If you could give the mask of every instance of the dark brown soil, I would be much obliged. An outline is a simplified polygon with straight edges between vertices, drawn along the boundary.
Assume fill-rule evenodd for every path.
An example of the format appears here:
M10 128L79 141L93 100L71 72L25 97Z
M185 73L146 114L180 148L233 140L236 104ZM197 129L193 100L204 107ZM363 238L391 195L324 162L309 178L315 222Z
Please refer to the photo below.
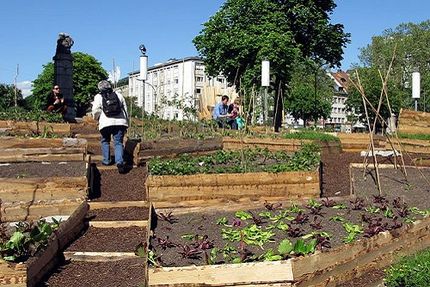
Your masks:
M40 287L46 286L53 287L137 287L142 287L145 279L144 269L145 264L144 260L140 258L108 262L102 262L98 263L92 262L73 262L65 263L43 283L38 286Z
M410 205L423 209L429 208L430 202L430 168L419 169L411 168L407 168L407 180L401 170L387 169L379 169L381 185L381 189L384 194L392 198L399 197ZM359 197L367 198L371 198L379 193L376 182L376 178L374 170L369 170L366 176L364 177L363 169L355 168L352 171L352 175L354 179L355 195Z
M116 169L110 170L104 170L100 171L101 180L100 191L99 195L97 191L95 195L94 201L142 201L146 200L145 190L144 186L144 182L147 176L146 169L142 167L134 168L125 174L119 174Z
M240 245L238 241L231 242L222 238L222 229L230 229L235 219L235 212L226 213L204 214L200 213L180 215L176 217L176 221L172 224L164 220L159 219L151 243L157 255L160 256L162 266L173 266L202 265L206 264L204 254L200 253L195 259L185 258L180 254L185 246L196 247L196 239L187 239L183 237L185 235L200 236L200 238L207 235L209 240L213 242L214 247L222 249L226 246L230 246L238 250ZM274 242L264 244L264 249L254 245L246 245L246 248L258 257L265 253L268 249L272 249L276 252L280 241L286 238L290 239L293 243L302 236L314 232L327 232L331 235L330 240L331 248L345 243L343 241L348 235L342 223L347 222L359 225L365 230L368 228L368 223L363 220L363 215L369 216L376 219L380 219L382 224L387 229L392 229L395 223L398 222L405 224L406 218L399 218L395 221L384 216L384 212L380 211L372 213L363 209L367 207L378 207L372 195L365 202L365 206L360 210L352 210L352 205L348 200L342 203L349 208L341 209L322 207L321 211L322 215L313 215L308 208L302 206L303 212L308 217L309 221L303 224L295 223L288 219L280 220L284 223L289 225L289 230L297 228L301 229L301 234L297 237L292 237L288 232L275 229L271 229L275 234L272 238ZM393 203L394 196L387 197L389 208L392 210L394 215L398 215L398 208L394 207ZM176 246L164 249L160 243L167 238ZM254 224L253 220L249 219L240 221L240 229L245 226ZM272 219L264 219L265 223L261 224L263 230L266 230L269 225L273 225ZM223 217L227 218L229 226L217 225L216 222ZM317 229L310 225L315 221L320 221L321 225L321 229ZM217 263L222 263L226 261L219 255L216 260ZM343 222L334 221L334 216L343 217ZM255 215L259 215L262 210L251 211ZM298 213L290 212L287 214L295 217ZM272 211L272 216L280 213L280 211ZM410 215L418 219L423 217L420 215ZM358 234L356 239L363 238L363 234ZM426 201L426 208L430 207L430 202Z
M48 162L44 163L34 162L27 162L23 163L16 163L0 164L0 177L7 178L22 178L45 177L71 177L86 176L86 166L85 162Z
M146 229L137 227L117 228L99 228L89 227L76 241L72 243L66 251L76 251L99 252L134 252L137 245L146 241Z
M384 271L380 269L375 269L370 271L369 271L365 274L361 276L343 284L336 286L339 287L374 287L379 283L381 283L385 275Z
M125 208L110 208L102 209L90 210L87 215L88 219L95 221L103 221L136 220L147 220L149 216L149 209L145 207L127 207Z
M322 197L343 196L348 196L350 192L350 178L349 169L350 163L364 163L364 157L361 157L359 153L342 153L336 154L322 153L321 157L322 165ZM417 153L416 155L408 155L404 157L405 165L414 166L412 162L413 159L423 157ZM379 164L386 164L393 163L393 159L379 156L377 158ZM367 162L373 165L373 159L369 157Z

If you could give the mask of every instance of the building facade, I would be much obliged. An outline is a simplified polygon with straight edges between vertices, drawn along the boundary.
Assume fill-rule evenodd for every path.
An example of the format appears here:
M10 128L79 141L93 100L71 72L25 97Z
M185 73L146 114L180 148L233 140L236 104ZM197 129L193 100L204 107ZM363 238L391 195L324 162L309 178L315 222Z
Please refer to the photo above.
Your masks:
M349 123L347 118L348 114L346 110L346 102L348 95L348 81L349 77L348 74L342 71L340 71L333 73L327 73L334 82L334 91L332 107L331 115L330 116L325 123L326 126L331 126L337 130L345 132L350 132L351 128L351 123Z
M228 86L226 80L223 76L209 77L205 72L205 67L203 61L198 57L189 57L181 59L173 59L161 64L157 64L148 68L148 74L145 84L139 79L140 71L129 73L129 96L135 98L138 106L143 108L146 113L156 115L164 119L173 120L182 120L186 119L191 120L210 117L211 109L221 95L228 95L233 99L235 96L234 88Z

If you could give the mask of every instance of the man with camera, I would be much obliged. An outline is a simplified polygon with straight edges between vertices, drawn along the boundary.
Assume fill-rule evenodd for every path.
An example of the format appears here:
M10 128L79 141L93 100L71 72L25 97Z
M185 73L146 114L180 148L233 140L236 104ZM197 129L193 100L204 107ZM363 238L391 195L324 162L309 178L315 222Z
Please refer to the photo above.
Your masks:
M61 92L59 85L54 85L54 86L51 92L48 96L47 105L47 111L49 112L65 114L67 110L67 107L64 101L64 98Z

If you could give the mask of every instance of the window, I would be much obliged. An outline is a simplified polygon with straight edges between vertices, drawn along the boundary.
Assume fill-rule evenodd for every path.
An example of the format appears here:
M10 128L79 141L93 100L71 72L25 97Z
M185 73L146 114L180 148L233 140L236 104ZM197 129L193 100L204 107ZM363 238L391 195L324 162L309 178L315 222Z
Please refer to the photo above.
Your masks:
M199 94L201 93L201 89L200 88L196 88L196 93Z
M203 82L203 77L197 76L196 78L196 82Z

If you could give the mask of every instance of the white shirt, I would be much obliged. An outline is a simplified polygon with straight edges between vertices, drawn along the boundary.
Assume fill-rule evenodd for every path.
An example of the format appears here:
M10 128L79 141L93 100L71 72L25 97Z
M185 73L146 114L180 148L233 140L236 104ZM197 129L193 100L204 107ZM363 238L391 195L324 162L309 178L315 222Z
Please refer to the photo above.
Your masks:
M115 92L120 100L122 108L122 112L120 115L113 117L107 117L104 113L102 107L102 96L100 93L95 96L92 105L92 114L93 118L99 121L98 129L100 130L106 127L111 126L124 126L128 127L128 119L127 106L124 98L119 92Z

